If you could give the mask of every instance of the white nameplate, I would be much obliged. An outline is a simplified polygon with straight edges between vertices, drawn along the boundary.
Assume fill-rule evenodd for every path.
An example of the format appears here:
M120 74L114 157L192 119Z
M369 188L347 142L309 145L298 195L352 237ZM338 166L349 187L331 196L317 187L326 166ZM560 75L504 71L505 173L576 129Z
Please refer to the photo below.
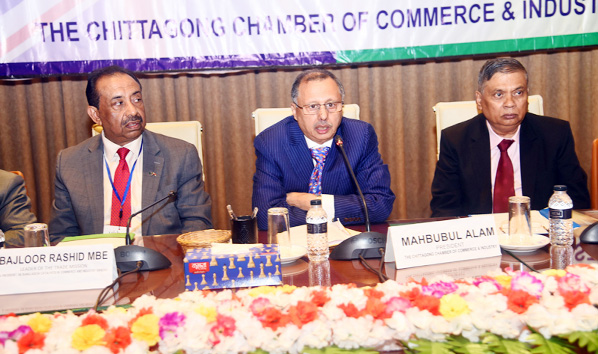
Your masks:
M107 243L102 245L58 247L36 247L0 250L0 295L58 291L82 290L87 289L101 289L110 284L117 276L116 266L113 247Z
M497 256L501 255L495 218L491 215L485 215L442 221L389 227L386 248L385 262L395 262L397 269L403 269L412 267L466 260Z

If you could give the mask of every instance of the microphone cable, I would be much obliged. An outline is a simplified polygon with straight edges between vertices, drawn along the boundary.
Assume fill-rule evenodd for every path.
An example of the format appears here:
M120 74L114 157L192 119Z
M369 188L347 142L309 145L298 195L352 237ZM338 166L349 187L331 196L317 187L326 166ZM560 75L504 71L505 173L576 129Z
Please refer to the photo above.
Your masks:
M99 294L94 307L95 312L98 312L99 307L107 300L109 292L124 276L134 273L139 272L143 264L143 261L136 261L136 268L130 271L125 272L120 275L109 285L104 288Z
M384 255L385 251L382 247L378 249L382 257L380 259L380 264L379 269L376 269L368 263L361 253L359 256L360 262L368 271L369 271L377 275L380 281L380 282L384 282L390 279L389 278L386 274L385 275L383 270L384 264Z
M538 273L540 272L538 271L532 267L515 255L515 254L508 250L503 248L503 251L509 255L528 268L532 271Z

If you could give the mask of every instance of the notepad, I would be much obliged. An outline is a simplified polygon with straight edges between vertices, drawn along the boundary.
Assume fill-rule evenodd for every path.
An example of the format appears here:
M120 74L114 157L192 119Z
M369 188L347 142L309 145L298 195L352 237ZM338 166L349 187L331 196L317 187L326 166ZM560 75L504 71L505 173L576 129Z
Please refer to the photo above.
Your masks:
M90 245L99 244L111 244L115 248L126 244L126 233L112 233L110 234L98 234L75 236L66 237L60 242L56 246ZM134 238L134 234L130 234L132 240Z

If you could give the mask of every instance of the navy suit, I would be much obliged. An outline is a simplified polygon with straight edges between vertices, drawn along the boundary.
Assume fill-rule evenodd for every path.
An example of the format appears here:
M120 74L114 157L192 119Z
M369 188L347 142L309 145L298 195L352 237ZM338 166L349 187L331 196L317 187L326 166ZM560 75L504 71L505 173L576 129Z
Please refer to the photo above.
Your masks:
M485 115L481 114L476 117L443 130L441 137L440 152L432 185L432 195L431 208L433 217L491 213L492 209L490 146L489 134ZM559 184L567 185L569 195L573 201L575 210L590 208L590 199L587 187L587 177L580 165L575 151L572 133L568 122L561 120L527 113L521 124L520 133L520 163L522 183L522 195L531 197L531 209L538 210L547 207L549 199L553 192L553 186Z
M205 192L201 164L196 148L187 142L144 130L143 138L142 208L166 196L171 191L177 191L176 201L167 200L142 213L142 235L176 234L212 228L211 215L211 201L209 195ZM75 146L62 150L59 154L57 160L55 184L55 199L53 205L53 214L49 228L51 236L72 236L102 233L104 228L103 147L101 135L97 135Z
M257 157L253 188L253 206L259 208L258 223L259 229L267 229L267 209L274 207L285 207L289 209L290 221L291 226L305 224L306 211L296 207L290 207L286 201L286 194L290 192L308 192L310 179L314 166L313 160L304 135L293 116L290 116L265 130L255 138L254 144ZM343 118L336 134L343 138L347 155L367 202L370 222L381 222L386 220L392 210L395 197L390 188L390 174L387 165L384 165L378 150L378 141L373 127L368 123L353 119ZM333 144L327 156L322 176L322 193L334 195L335 216L344 224L355 224L365 222L363 205L338 148Z

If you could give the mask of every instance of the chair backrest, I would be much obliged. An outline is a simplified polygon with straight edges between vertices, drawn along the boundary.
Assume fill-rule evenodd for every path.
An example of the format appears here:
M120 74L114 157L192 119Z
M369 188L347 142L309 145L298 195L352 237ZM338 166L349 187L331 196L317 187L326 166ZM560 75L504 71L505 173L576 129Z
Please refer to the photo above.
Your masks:
M594 139L592 149L591 172L590 188L591 198L591 205L592 209L598 209L598 139Z
M180 139L194 145L198 151L199 157L203 167L203 175L205 181L205 165L203 160L202 143L202 125L197 121L175 121L173 122L150 122L146 123L146 129L153 132ZM94 136L102 132L101 126L95 125L92 128L92 135Z
M290 107L285 108L259 108L252 112L252 118L254 119L255 127L255 134L256 136L265 129L283 119L293 114ZM359 119L360 109L357 104L345 104L343 107L343 116L348 118Z
M479 113L477 109L476 101L461 101L457 102L439 102L433 107L436 117L437 143L437 159L439 155L441 131L446 128L469 119L475 116ZM532 95L528 97L528 111L535 114L542 115L544 114L543 107L543 98L539 95Z

